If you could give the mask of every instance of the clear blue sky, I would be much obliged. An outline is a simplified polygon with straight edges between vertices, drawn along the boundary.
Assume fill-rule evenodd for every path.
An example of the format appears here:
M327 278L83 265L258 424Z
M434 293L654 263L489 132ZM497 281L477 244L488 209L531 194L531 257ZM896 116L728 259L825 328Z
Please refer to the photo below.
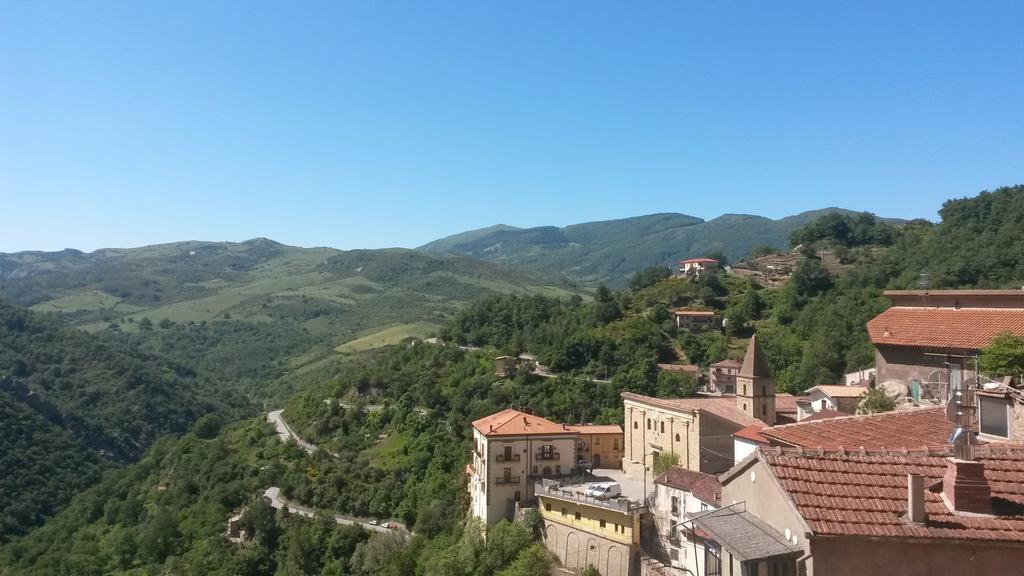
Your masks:
M501 222L520 226L557 225L658 212L681 212L707 218L733 211L777 217L833 204L898 217L934 217L943 200L1024 180L1024 2L570 2L208 2L0 2L0 251L141 245L187 239L240 240L263 235L289 244L355 247L414 246L444 235Z

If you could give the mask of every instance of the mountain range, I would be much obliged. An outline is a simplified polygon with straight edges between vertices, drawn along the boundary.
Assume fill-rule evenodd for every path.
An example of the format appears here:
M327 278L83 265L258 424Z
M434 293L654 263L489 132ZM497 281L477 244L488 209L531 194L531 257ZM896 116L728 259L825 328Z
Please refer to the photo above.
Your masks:
M827 208L801 213L776 220L754 215L728 214L709 220L676 213L665 213L613 220L582 223L559 228L552 226L526 228L498 225L448 236L420 246L418 250L435 254L459 254L494 263L531 270L556 271L581 284L590 285L604 283L612 287L623 287L634 272L653 265L673 266L680 259L721 253L731 262L748 256L755 247L766 246L779 249L787 247L789 235L796 229L824 214L832 212L854 213L840 208Z

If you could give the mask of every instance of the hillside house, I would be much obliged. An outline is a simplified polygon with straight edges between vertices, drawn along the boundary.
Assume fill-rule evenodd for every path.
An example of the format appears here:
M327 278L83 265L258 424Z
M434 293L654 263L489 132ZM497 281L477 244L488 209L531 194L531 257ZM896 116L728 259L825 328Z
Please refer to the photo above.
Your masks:
M679 261L678 271L680 276L694 277L698 277L702 274L715 273L720 269L720 261L710 258L691 258Z
M865 574L1008 574L1019 570L1024 547L1024 450L995 445L978 448L975 462L951 459L949 449L888 451L761 448L721 476L723 502L739 504L801 551L798 556L773 560L771 567L758 561L757 572L746 572L742 562L731 562L734 574L762 573L796 575L861 576ZM722 565L722 574L728 574L730 567Z
M884 293L893 303L891 307L868 322L867 327L870 339L876 349L877 382L888 390L901 389L915 399L943 403L948 399L951 388L956 388L966 379L976 377L976 361L981 351L1000 333L1009 332L1024 337L1024 290L891 290Z
M471 514L489 524L504 518L512 519L517 505L533 500L534 480L542 477L553 478L576 473L578 433L565 426L534 415L510 409L473 421L473 446L472 461L467 467Z
M673 311L673 315L676 325L679 329L689 330L702 329L715 329L720 323L720 317L713 311L679 309Z
M830 410L852 415L856 413L859 404L869 390L864 386L819 385L807 390L808 398L798 403L798 421L821 410Z
M741 363L735 360L728 359L710 364L709 375L709 389L712 393L731 394L735 394L736 386L736 379L742 366Z

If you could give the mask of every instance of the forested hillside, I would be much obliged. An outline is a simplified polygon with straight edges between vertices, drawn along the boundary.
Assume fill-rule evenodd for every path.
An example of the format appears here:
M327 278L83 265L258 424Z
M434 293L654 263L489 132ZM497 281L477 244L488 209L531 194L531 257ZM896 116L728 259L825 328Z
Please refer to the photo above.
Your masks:
M523 229L499 226L458 234L431 242L418 248L425 252L462 254L488 261L535 270L558 271L578 282L591 285L603 283L615 288L623 288L634 273L650 266L672 266L681 258L721 255L731 261L745 257L754 249L761 246L784 248L791 232L825 213L850 213L834 207L774 220L758 216L729 214L708 221L681 214L656 214L631 218L573 225L562 228L546 227Z

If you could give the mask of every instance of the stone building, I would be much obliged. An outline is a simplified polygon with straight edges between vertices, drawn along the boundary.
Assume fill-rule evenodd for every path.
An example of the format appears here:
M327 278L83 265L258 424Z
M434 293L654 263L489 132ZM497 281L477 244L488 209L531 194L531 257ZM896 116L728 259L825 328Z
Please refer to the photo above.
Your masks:
M538 478L568 476L576 473L578 433L561 424L557 424L543 418L512 409L508 409L473 422L473 446L472 461L468 467L471 514L489 524L504 518L512 519L517 504L533 500L534 481Z
M550 481L542 481L534 488L543 525L543 538L545 546L556 555L562 566L571 570L581 570L593 565L602 576L635 576L639 571L640 516L647 510L642 502L623 498L611 499L599 499L585 496L586 485L563 485Z
M755 335L751 340L737 378L737 394L667 399L650 397L627 392L622 393L625 425L625 450L623 469L631 479L645 476L652 469L654 458L662 452L677 454L680 465L687 469L708 473L716 473L726 470L734 464L733 433L750 425L766 426L779 422L795 422L796 406L794 396L778 395L766 360Z
M714 311L678 309L673 311L673 316L677 327L684 330L705 329L712 329L719 325L720 318Z
M693 574L705 572L703 539L688 538L687 530L682 525L686 519L717 508L720 502L721 486L717 476L689 470L677 466L671 468L654 480L654 491L650 503L648 522L644 523L641 544L643 551L666 567Z
M709 377L710 391L715 393L728 394L735 394L736 390L736 379L742 366L741 363L735 360L728 359L710 364Z

